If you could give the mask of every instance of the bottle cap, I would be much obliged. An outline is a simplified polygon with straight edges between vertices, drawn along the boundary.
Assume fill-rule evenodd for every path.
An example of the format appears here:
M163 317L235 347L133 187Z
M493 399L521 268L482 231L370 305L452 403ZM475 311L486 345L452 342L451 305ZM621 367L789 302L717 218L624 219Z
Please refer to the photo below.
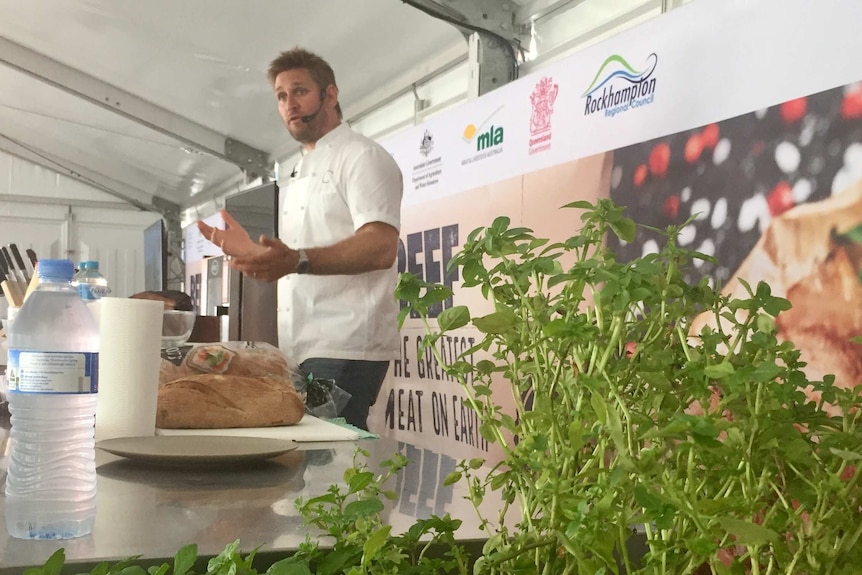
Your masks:
M40 280L53 279L53 280L70 281L74 273L74 265L69 259L40 259L37 267Z
M79 268L82 269L91 269L98 270L99 266L98 261L97 261L87 260L89 261L84 261L80 262Z

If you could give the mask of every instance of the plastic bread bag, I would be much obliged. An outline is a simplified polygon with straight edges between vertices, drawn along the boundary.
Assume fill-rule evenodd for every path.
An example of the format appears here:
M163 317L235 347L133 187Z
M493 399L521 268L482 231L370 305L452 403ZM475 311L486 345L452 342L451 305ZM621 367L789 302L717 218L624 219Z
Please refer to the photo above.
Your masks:
M160 381L162 385L181 378L205 374L273 379L291 383L295 389L305 376L295 363L288 358L277 348L265 342L234 341L191 344L161 350Z
M333 379L315 378L313 373L304 374L300 382L295 384L298 392L305 402L306 412L310 415L323 419L331 419L338 416L351 398L351 394L336 385Z

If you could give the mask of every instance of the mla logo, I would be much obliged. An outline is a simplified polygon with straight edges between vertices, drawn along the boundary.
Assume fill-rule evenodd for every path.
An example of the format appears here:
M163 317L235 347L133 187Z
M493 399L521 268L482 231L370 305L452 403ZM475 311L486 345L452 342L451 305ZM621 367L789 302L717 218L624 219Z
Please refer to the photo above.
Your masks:
M551 127L551 121L555 103L559 90L558 84L554 83L552 77L543 77L536 85L530 96L532 111L530 119L529 155L550 149L552 136Z
M495 125L492 121L496 115L504 106L500 106L481 122L478 127L475 124L471 123L466 126L462 134L464 141L472 145L475 141L475 151L479 153L462 161L462 166L497 154L502 153L502 146L504 139L504 130L503 126Z
M425 130L420 145L419 149L421 155L427 158L433 150L434 145L433 136L429 130Z

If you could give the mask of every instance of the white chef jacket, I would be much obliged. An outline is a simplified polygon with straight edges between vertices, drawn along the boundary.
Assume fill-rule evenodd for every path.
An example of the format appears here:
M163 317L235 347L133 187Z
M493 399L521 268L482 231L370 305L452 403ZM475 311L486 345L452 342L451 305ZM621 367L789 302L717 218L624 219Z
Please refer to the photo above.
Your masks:
M280 198L279 239L293 249L329 246L349 237L366 223L383 221L400 231L400 213L403 184L401 171L388 152L373 141L353 131L343 123L317 141L314 149L305 154L292 173L279 178ZM297 363L313 357L322 358L373 360L377 361L394 359L399 356L397 321L398 306L393 294L397 278L397 261L390 269L352 275L289 274L278 281L278 324L279 348Z

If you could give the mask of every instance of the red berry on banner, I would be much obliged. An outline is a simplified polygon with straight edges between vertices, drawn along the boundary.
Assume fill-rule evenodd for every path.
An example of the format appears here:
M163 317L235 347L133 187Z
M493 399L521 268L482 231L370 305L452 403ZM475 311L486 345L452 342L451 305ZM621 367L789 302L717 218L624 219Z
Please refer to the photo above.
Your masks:
M693 133L685 144L684 155L686 161L691 164L695 163L700 157L704 148L702 137L699 133Z
M672 195L666 199L664 203L663 210L664 214L670 218L675 220L678 215L680 204L680 197L677 195Z
M663 142L656 145L652 150L649 157L649 171L655 176L660 178L665 176L669 167L671 150L669 145L667 143Z
M792 124L802 119L805 115L807 108L807 99L803 97L785 102L780 105L780 114L783 120L787 124Z
M635 169L634 176L634 185L639 188L644 182L647 176L647 168L645 164L641 164Z
M774 217L779 215L794 207L795 203L791 186L786 181L780 181L767 196L767 203L769 208L770 214Z
M858 119L862 118L862 85L854 90L846 94L843 99L841 107L841 116L845 119Z
M720 138L720 132L719 125L716 123L705 126L701 134L701 140L705 149L714 149Z

